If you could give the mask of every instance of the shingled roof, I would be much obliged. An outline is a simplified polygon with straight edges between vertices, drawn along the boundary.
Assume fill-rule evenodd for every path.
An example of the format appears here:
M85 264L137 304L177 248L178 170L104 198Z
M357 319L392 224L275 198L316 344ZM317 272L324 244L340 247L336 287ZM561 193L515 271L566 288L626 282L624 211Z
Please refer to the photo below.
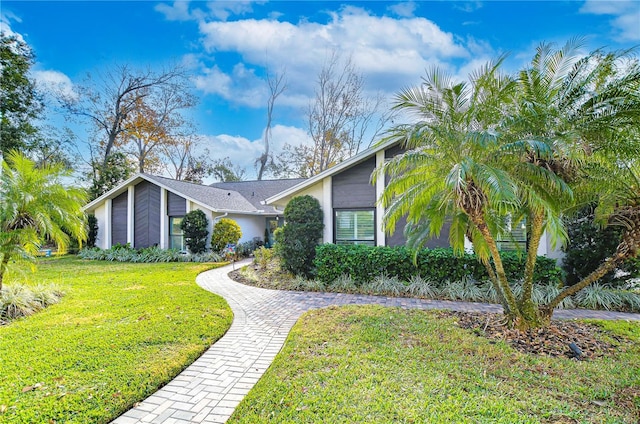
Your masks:
M299 178L297 179L263 180L228 182L220 182L211 184L211 187L224 190L228 190L237 192L241 195L257 209L263 210L269 213L274 213L278 212L273 206L265 205L264 200L280 192L288 189L306 179Z
M259 181L248 181L221 183L215 183L211 185L204 185L167 178L143 173L139 173L88 204L84 209L88 211L94 211L106 198L113 198L126 191L128 186L137 184L141 181L145 180L164 188L214 211L235 213L258 214L276 214L282 212L262 203L265 199L304 181L304 179L269 180Z
M162 177L146 174L140 174L145 176L148 180L153 181L180 195L180 194L215 210L246 212L258 212L264 209L256 207L250 202L240 193L234 190L219 188Z

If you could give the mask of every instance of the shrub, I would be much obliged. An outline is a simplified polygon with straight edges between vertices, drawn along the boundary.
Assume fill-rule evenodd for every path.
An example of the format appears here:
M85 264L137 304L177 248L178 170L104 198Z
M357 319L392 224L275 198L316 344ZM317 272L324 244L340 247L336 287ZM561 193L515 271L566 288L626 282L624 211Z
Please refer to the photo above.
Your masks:
M317 278L326 283L331 282L343 274L348 274L359 284L371 281L379 275L384 274L409 282L413 276L419 275L426 280L439 281L460 281L466 278L482 281L488 278L485 268L478 261L475 255L467 254L456 257L451 249L425 249L418 252L416 264L413 260L413 252L405 247L376 247L361 245L344 245L324 244L317 247L317 255L315 261ZM538 257L534 276L536 283L555 283L561 278L561 271L557 268L553 259ZM522 279L524 266L524 258L514 252L503 252L504 269L511 281Z
M242 236L241 228L234 220L227 218L221 218L214 226L211 241L211 247L214 252L221 253L228 244L236 244Z
M83 249L78 253L78 257L89 260L99 260L121 262L147 263L166 262L220 262L222 259L220 255L214 252L195 254L184 254L175 249L164 249L154 246L138 250L122 245L118 245L108 249L103 249L97 248Z
M565 253L562 266L567 275L566 282L572 286L593 271L609 256L614 252L621 239L622 229L613 225L601 229L594 221L593 207L587 207L567 222L569 242L564 249ZM601 278L600 282L606 285L616 287L622 285L634 278L640 277L640 258L632 258L619 266L617 272L612 272Z
M56 287L52 285L51 286L39 285L32 287L20 284L5 285L0 292L0 321L6 321L6 322L30 315L52 304L57 303L62 295L62 292Z
M254 237L251 241L241 243L236 246L236 253L239 257L244 258L250 257L255 251L257 249L264 246L264 242L258 237Z
M206 249L206 242L208 234L208 219L203 211L196 209L186 214L180 223L180 227L183 231L186 246L192 254L198 254L204 252Z
M313 264L316 253L316 247L324 229L322 208L316 198L306 195L293 198L287 205L284 211L285 225L282 229L282 233L278 237L279 251L281 255L284 268L295 275L312 276Z
M86 247L94 247L97 240L97 236L99 228L98 226L98 222L97 218L93 215L87 215L87 240Z

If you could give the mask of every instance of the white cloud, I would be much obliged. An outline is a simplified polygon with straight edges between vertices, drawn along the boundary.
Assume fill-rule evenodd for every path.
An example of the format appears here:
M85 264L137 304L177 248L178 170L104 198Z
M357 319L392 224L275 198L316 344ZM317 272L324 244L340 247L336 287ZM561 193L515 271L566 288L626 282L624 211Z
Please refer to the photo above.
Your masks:
M11 27L11 21L19 23L23 21L16 15L9 11L2 11L0 14L0 31L6 36L10 37L14 37L20 42L25 42L22 35L13 31Z
M453 7L464 12L471 13L483 7L483 3L480 1L468 1L466 2L455 2L453 3Z
M346 7L337 12L330 13L328 23L301 21L295 24L266 19L245 19L225 22L217 21L200 21L200 31L203 36L202 42L207 52L213 55L230 52L239 54L246 66L286 68L289 90L281 99L281 104L300 105L301 96L308 98L312 95L314 82L323 63L334 49L345 56L351 55L355 65L367 78L369 91L395 92L402 86L412 83L431 65L442 65L459 58L467 58L471 55L464 45L458 42L452 34L442 30L432 21L417 17L396 19L384 16L375 16L360 8ZM204 86L205 80L219 84L223 78L233 89L221 90L224 98L244 104L250 104L249 99L256 98L257 88L264 92L264 81L259 82L255 74L240 74L237 69L224 71L217 67L205 69L204 75L199 80L199 87ZM245 87L250 92L246 95L239 94ZM255 101L255 106L264 105L263 101ZM287 97L289 93L296 93L297 97Z
M264 105L266 92L264 86L264 82L256 76L253 70L248 68L243 63L237 63L230 74L224 73L219 67L215 65L211 68L205 68L203 74L194 78L194 82L196 87L205 93L218 95L224 99L236 104L252 107L260 107Z
M607 0L587 0L580 10L581 13L601 15L612 15L613 19L610 21L613 31L613 37L620 41L640 41L640 7L637 0L619 0L615 1Z
M198 20L208 18L214 18L224 21L233 16L246 14L252 12L254 3L261 4L265 1L247 0L216 0L206 2L206 10L198 7L191 7L192 4L200 5L204 2L192 2L188 0L175 0L172 4L162 3L155 6L155 10L163 14L167 20L174 21L179 21Z
M74 90L74 86L70 78L66 75L58 71L50 70L46 70L42 71L34 71L33 76L39 89L42 91L55 97L61 97L72 100L76 98L77 94Z
M387 9L398 16L403 17L413 17L415 12L417 8L417 4L413 1L409 1L407 2L397 3L390 6L389 5Z
M244 137L225 134L213 135L201 136L204 140L203 147L206 147L210 151L212 159L222 159L228 156L232 163L246 170L246 179L256 178L255 161L263 152L264 148L262 139L250 140ZM297 146L305 143L309 143L310 139L305 130L295 127L280 125L275 125L272 129L272 135L270 148L272 152L281 152L283 146L287 143Z

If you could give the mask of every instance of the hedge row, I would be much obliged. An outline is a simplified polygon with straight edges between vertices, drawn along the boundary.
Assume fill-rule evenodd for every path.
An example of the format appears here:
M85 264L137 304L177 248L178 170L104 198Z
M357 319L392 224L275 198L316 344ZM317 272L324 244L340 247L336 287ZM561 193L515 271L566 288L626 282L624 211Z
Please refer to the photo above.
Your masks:
M418 253L417 264L414 264L412 251L404 247L376 247L361 245L344 245L324 244L317 247L315 263L316 269L316 278L325 283L329 283L344 274L349 275L357 283L365 283L380 275L385 275L407 281L413 276L420 275L424 280L441 281L447 280L456 281L471 277L477 281L487 280L488 276L484 267L472 253L461 256L454 256L452 249L424 249ZM556 265L555 260L544 257L538 257L533 281L540 283L556 283L562 278L562 272ZM526 257L515 252L502 252L503 263L508 279L514 281L523 278Z

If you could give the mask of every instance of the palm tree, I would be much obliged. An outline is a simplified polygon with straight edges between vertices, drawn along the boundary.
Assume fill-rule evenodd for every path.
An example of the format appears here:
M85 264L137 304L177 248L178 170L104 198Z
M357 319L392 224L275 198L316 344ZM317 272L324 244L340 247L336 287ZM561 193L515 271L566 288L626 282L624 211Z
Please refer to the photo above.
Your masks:
M71 175L60 165L48 165L38 169L34 162L19 152L13 151L6 156L6 162L2 162L2 173L0 179L0 288L1 290L5 273L11 260L22 258L32 261L43 241L52 241L63 251L70 241L70 236L80 241L86 240L85 216L81 206L87 201L84 190L67 186L60 180Z
M488 269L496 292L500 294L505 312L512 322L520 321L521 314L505 273L495 236L503 231L501 227L502 217L519 210L520 204L517 186L500 161L500 139L496 130L508 114L507 107L513 103L515 84L512 78L500 74L499 69L505 57L489 64L470 76L470 82L454 83L452 79L436 68L429 72L420 87L405 90L398 95L395 108L417 116L418 123L395 127L386 140L394 139L402 143L408 150L385 163L373 178L391 177L380 200L385 209L385 226L392 229L401 217L407 216L408 241L411 247L420 247L425 238L439 234L446 220L451 222L449 240L456 253L463 253L465 237L470 237L480 258Z
M638 82L640 78L636 61L630 60L629 51L605 53L599 50L585 56L580 53L581 44L579 40L571 40L558 50L548 43L539 46L530 65L519 73L517 109L505 128L506 135L515 140L504 147L505 153L520 159L510 162L515 165L509 172L519 186L523 209L522 214L526 217L529 231L523 289L518 306L530 322L548 323L557 304L538 309L532 300L533 278L537 251L542 235L546 231L556 243L564 242L567 236L561 217L573 206L575 185L584 179L588 162L603 160L594 153L633 145L615 136L622 129L638 125ZM616 159L614 155L609 155L610 161Z
M497 73L502 59L471 76L469 83L454 83L436 69L428 74L420 88L404 90L397 98L396 108L417 115L418 123L394 127L389 137L401 141L409 150L379 168L377 176L388 175L390 181L380 201L386 209L385 220L387 227L393 228L398 219L407 215L407 240L410 247L420 247L426 238L439 234L446 219L452 221L449 238L455 251L462 252L465 237L472 240L475 252L483 262L502 302L507 319L512 325L523 329L549 324L555 302L539 309L532 301L533 279L538 247L543 233L547 232L556 243L567 238L561 217L575 202L575 183L584 180L586 164L606 157L593 151L610 152L614 146L620 150L615 134L622 128L637 128L624 134L637 134L639 106L637 61L629 60L627 52L605 53L598 51L581 58L579 41L571 41L560 49L544 44L539 47L531 64L514 79ZM507 215L515 221L526 219L529 234L523 293L517 302L505 276L496 239L506 232L503 223ZM623 144L628 152L638 152L640 147L628 138Z

